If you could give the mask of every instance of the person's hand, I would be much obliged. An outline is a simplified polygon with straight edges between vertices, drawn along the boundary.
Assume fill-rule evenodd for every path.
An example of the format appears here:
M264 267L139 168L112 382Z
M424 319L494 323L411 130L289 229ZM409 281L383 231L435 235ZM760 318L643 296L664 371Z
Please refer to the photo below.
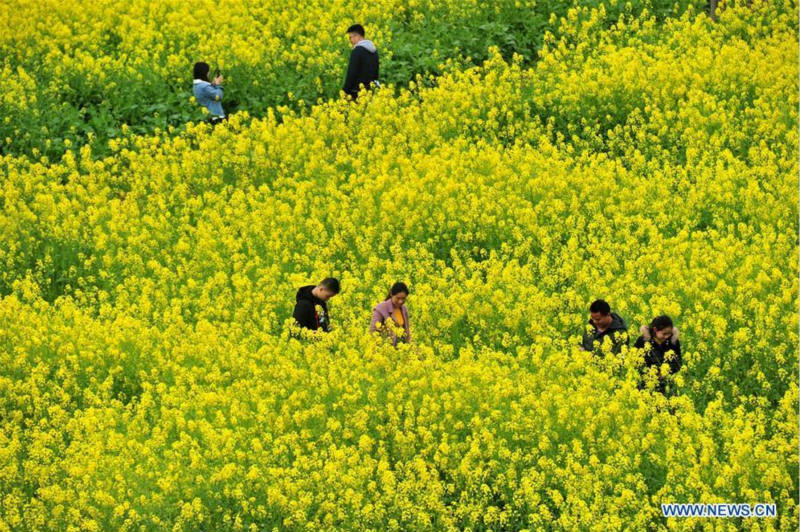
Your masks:
M223 76L220 74L214 78L214 79L212 83L215 85L219 85L222 84L223 80Z

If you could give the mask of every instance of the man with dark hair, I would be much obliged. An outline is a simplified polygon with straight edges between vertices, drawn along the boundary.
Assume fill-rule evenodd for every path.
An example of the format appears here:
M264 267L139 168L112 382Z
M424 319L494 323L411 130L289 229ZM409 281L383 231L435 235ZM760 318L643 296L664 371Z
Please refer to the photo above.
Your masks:
M300 327L312 330L321 330L327 333L330 329L330 320L327 305L328 300L340 292L340 284L337 279L330 277L325 279L317 285L309 285L299 288L296 295L296 303L293 314L295 321Z
M581 345L583 350L595 352L603 343L605 338L608 337L612 343L612 353L619 353L623 344L628 346L629 342L626 324L622 317L611 311L610 305L602 299L597 299L590 306L590 317ZM594 344L599 341L599 345Z
M379 58L376 46L372 41L364 38L365 32L363 26L359 24L354 24L348 28L347 32L352 48L343 89L346 94L356 99L359 91L362 86L369 88L380 86L378 82L379 72Z

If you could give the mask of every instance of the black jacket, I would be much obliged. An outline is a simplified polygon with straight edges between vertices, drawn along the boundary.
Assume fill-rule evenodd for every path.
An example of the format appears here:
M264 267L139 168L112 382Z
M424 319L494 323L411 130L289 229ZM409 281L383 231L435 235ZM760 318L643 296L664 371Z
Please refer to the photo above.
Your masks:
M293 316L298 325L304 328L315 330L321 329L327 333L330 329L329 313L326 302L314 296L312 292L316 285L309 285L299 288L296 295L296 304L294 309Z
M647 327L642 327L639 331L643 333L635 342L634 347L644 349L644 359L646 367L659 366L667 361L670 368L670 373L674 374L678 372L682 364L680 343L678 337L678 329L673 327L673 335L661 344L659 344L652 339L652 331ZM670 350L674 351L675 356L666 359L665 354Z
M379 76L379 58L377 50L372 42L368 40L361 40L351 51L346 77L343 88L344 92L356 99L359 90L362 85L369 88L372 82L378 80Z
M605 336L610 336L613 343L612 353L620 353L622 344L629 345L629 339L627 331L627 326L622 317L611 311L612 323L604 332L599 332L590 319L588 322L590 329L584 333L582 344L583 349L589 351L595 351L595 342L603 343Z

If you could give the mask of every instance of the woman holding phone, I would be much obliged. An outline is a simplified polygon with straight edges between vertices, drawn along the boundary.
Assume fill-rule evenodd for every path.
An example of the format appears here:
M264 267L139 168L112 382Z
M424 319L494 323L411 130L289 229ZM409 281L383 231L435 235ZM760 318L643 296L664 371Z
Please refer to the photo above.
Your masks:
M198 103L206 108L210 114L209 121L212 125L227 119L222 105L223 93L223 88L222 86L223 78L221 74L217 73L213 81L209 81L209 74L210 68L208 64L204 62L198 62L194 64L193 73L193 93Z

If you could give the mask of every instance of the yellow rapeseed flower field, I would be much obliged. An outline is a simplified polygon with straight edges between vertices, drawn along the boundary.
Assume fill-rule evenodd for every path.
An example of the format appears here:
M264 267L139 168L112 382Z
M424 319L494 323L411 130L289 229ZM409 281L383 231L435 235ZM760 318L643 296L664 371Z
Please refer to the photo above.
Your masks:
M439 76L421 76L349 102L336 97L298 108L288 105L244 108L213 129L203 122L145 132L123 126L101 154L86 142L55 157L14 152L0 158L0 531L106 530L455 531L795 530L798 519L798 4L793 0L723 5L717 22L691 8L676 16L626 15L609 27L607 14L617 3L571 7L551 21L536 62L491 46L477 66L455 61ZM63 66L97 84L106 56L100 36L124 12L117 52L146 63L150 54L213 53L188 30L185 5L135 2L118 10L115 3L40 5L60 16L61 24L21 26L10 35L21 58L76 51ZM315 51L317 34L351 16L410 17L415 3L378 2L358 9L333 1L288 7L240 12L235 25L301 31L309 39L293 57L278 44L242 55L252 35L227 23L230 61L290 65L303 55L321 78L340 73L342 54ZM578 348L591 300L603 297L629 322L631 337L654 316L668 313L680 328L684 362L667 396L654 390L660 368L651 368L644 389L638 386L644 353L631 347L597 356ZM343 291L330 301L331 333L297 337L290 328L296 289L328 276L339 277ZM372 309L398 279L407 283L413 342L395 347L367 333ZM662 502L775 503L773 518L664 518ZM148 44L153 16L181 35L172 52ZM197 19L212 19L215 3L190 8ZM20 73L14 78L16 95L37 81ZM479 3L444 2L450 10L481 10ZM69 32L81 24L98 25L98 34ZM152 75L166 80L171 66Z
M383 81L403 84L418 74L443 71L446 65L476 64L486 58L488 45L498 45L505 56L518 51L531 60L537 57L546 30L556 31L572 5L600 5L600 0L495 0L490 3L467 0L377 0L362 3L333 1L285 2L274 0L193 1L167 0L92 0L6 0L0 4L0 73L4 82L0 102L0 153L58 156L71 144L88 143L103 153L108 139L119 137L125 125L137 133L146 133L198 119L201 115L191 96L192 63L204 60L225 76L225 104L228 110L246 110L262 115L276 105L288 103L295 108L337 95L342 86L348 43L345 31L355 20L363 23L380 49ZM604 4L605 24L613 24L622 16L651 12L662 20L673 14L703 9L705 0L614 0Z

